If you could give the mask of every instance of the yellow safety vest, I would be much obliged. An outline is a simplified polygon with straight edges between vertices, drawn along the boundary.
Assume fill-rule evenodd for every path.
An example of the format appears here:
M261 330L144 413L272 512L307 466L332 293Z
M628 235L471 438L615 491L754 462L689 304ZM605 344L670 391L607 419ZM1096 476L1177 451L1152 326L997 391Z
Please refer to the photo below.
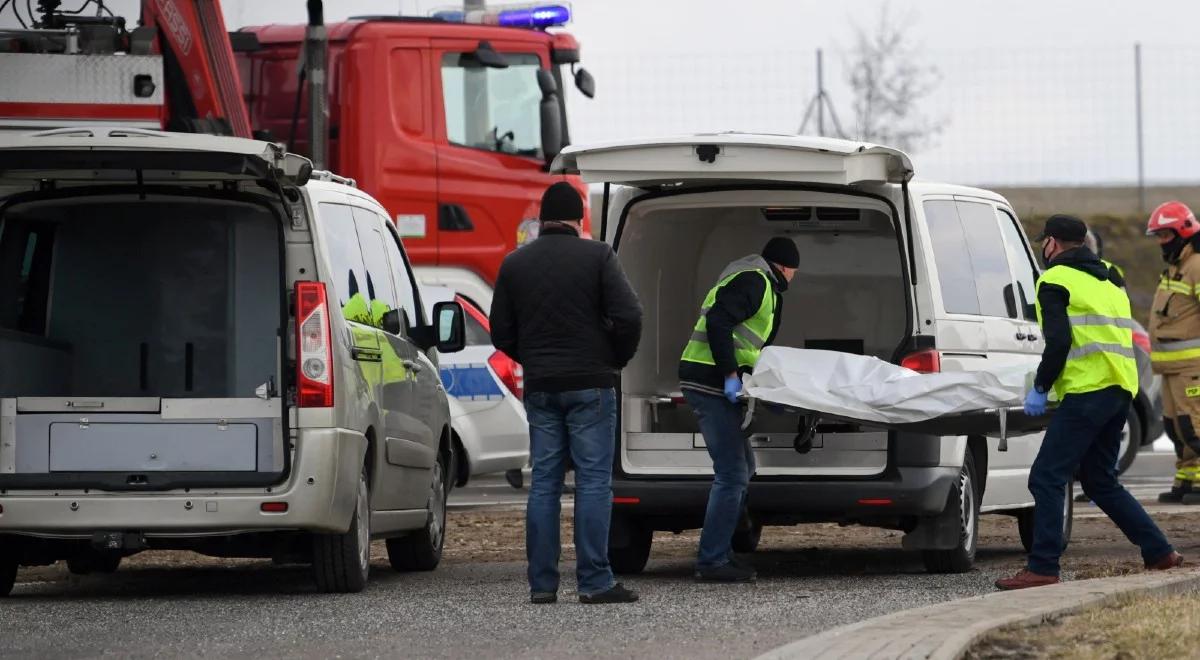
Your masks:
M755 272L762 276L765 284L763 298L754 315L733 329L734 356L739 367L753 369L769 337L774 324L775 300L771 279L765 268L770 268L759 258L749 257L730 264L718 282L707 294L702 304L699 318L682 355L682 361L692 362L712 366L716 365L708 340L706 315L715 303L719 291L737 276L745 272Z
M1060 401L1068 394L1080 394L1118 386L1135 395L1138 389L1138 374L1133 343L1133 321L1128 298L1124 291L1110 281L1103 281L1077 269L1060 265L1048 269L1037 282L1038 290L1045 283L1060 285L1070 293L1067 312L1071 328L1071 347L1065 367L1054 384L1055 393ZM1039 324L1044 325L1039 294L1036 309Z

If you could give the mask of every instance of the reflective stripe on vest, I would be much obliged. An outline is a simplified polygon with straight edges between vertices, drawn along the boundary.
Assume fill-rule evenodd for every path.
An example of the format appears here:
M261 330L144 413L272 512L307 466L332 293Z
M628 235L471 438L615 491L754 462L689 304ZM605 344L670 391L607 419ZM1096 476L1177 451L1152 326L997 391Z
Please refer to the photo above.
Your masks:
M1067 266L1054 266L1045 272L1038 281L1038 287L1045 283L1061 286L1069 292L1067 313L1071 328L1071 345L1066 364L1053 387L1060 401L1066 394L1078 394L1119 386L1134 395L1138 389L1138 378L1133 341L1133 330L1136 326L1132 318L1129 301L1124 291L1110 281L1097 279L1091 275ZM1040 297L1036 307L1038 322L1044 326Z
M765 271L756 268L748 268L731 273L716 284L707 294L701 307L700 315L682 355L681 360L712 366L716 365L708 339L707 328L707 313L715 303L718 291L743 272L755 272L764 278L765 288L762 301L752 317L733 328L734 357L739 367L753 368L757 361L773 327L774 319L774 294L770 278Z
M1200 340L1183 340L1181 341L1158 341L1152 343L1151 358L1153 362L1163 363L1190 360L1200 357Z

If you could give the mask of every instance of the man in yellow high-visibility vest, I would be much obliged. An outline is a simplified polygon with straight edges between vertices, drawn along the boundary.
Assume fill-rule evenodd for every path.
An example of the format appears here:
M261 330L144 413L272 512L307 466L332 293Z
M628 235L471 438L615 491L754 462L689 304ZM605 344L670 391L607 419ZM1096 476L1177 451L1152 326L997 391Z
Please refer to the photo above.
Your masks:
M1195 248L1200 236L1200 225L1190 209L1179 201L1161 204L1150 216L1146 233L1158 239L1167 268L1163 271L1152 305L1150 320L1151 358L1154 372L1163 376L1162 398L1165 430L1174 445L1177 458L1174 482L1171 490L1160 494L1159 501L1166 503L1200 504L1200 448L1200 329L1200 255Z
M751 255L728 264L704 299L699 316L680 361L679 372L683 394L696 415L713 464L714 478L709 496L699 546L695 577L702 582L751 582L757 577L753 568L738 562L732 553L732 539L745 502L749 480L754 471L754 456L741 429L742 413L738 400L742 375L752 371L764 347L772 343L780 325L781 293L787 289L801 258L793 240L776 236L767 243L760 255Z
M1131 542L1141 549L1142 560L1148 569L1162 570L1181 566L1183 559L1134 497L1117 481L1116 460L1122 431L1138 382L1132 332L1134 324L1127 294L1110 280L1110 268L1084 245L1088 228L1079 218L1057 214L1049 218L1040 239L1047 269L1037 281L1036 312L1045 342L1041 363L1024 405L1026 415L1044 416L1051 388L1059 401L1030 472L1029 487L1035 502L1033 539L1026 569L995 583L999 589L1018 589L1058 583L1064 540L1064 500L1076 472L1085 493L1113 520Z

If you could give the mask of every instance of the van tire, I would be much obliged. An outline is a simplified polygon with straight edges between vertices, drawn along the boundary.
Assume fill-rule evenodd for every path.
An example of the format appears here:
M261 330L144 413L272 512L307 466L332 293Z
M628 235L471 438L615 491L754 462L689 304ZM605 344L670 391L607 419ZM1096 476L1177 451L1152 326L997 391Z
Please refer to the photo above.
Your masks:
M448 461L445 452L439 452L433 471L430 493L427 503L427 522L426 527L406 536L388 539L386 543L390 565L397 571L431 571L437 568L442 557L445 538L447 508L446 504L450 486L450 476L447 471Z
M111 574L117 571L123 558L120 554L102 553L94 551L89 551L66 560L68 571L75 575L87 575L93 573Z
M1118 475L1123 474L1132 466L1140 451L1143 438L1143 429L1140 416L1135 406L1130 406L1127 416L1127 441L1125 450L1118 458Z
M370 512L368 480L364 470L358 481L355 507L348 532L337 534L314 534L313 539L313 573L318 590L328 593L357 593L364 589L369 575L370 555Z
M0 556L0 598L7 597L11 592L15 584L15 580L19 564L15 558Z
M647 564L653 541L653 530L641 523L638 519L628 516L613 516L610 528L608 557L613 573L624 575L640 574ZM619 546L612 544L617 538L624 542Z
M1029 507L1018 511L1016 515L1018 530L1022 545L1026 553L1031 552L1033 543L1034 517L1034 507ZM1069 544L1073 528L1073 506L1074 502L1073 491L1073 484L1068 484L1067 488L1064 514L1063 545L1064 551Z
M760 542L763 529L763 524L756 522L751 522L749 529L738 529L734 534L732 538L732 550L737 553L751 553L755 552Z
M942 574L968 572L973 566L977 550L981 495L979 491L973 451L967 450L959 478L951 487L944 516L954 515L959 521L959 541L955 548L943 550L924 550L922 554L924 563L928 572Z

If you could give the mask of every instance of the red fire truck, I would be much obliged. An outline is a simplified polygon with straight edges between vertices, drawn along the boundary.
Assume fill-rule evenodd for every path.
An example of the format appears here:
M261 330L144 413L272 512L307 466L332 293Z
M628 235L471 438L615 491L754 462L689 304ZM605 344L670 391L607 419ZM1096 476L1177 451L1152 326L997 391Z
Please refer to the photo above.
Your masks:
M573 84L589 97L595 93L592 77L579 66L579 46L573 37L556 29L571 19L568 5L510 6L473 11L442 10L426 17L366 16L324 26L319 0L309 0L309 25L273 25L245 28L227 35L218 0L142 0L139 27L129 30L123 18L104 14L102 1L83 2L98 15L64 11L59 0L39 0L35 15L16 14L28 28L0 31L0 128L52 128L101 122L268 139L287 143L290 150L314 157L317 166L350 177L387 207L425 281L450 285L485 305L502 257L532 235L541 192L558 177L547 174L548 163L569 140L564 85ZM586 188L578 178L568 177L586 198ZM321 51L306 50L316 40Z

